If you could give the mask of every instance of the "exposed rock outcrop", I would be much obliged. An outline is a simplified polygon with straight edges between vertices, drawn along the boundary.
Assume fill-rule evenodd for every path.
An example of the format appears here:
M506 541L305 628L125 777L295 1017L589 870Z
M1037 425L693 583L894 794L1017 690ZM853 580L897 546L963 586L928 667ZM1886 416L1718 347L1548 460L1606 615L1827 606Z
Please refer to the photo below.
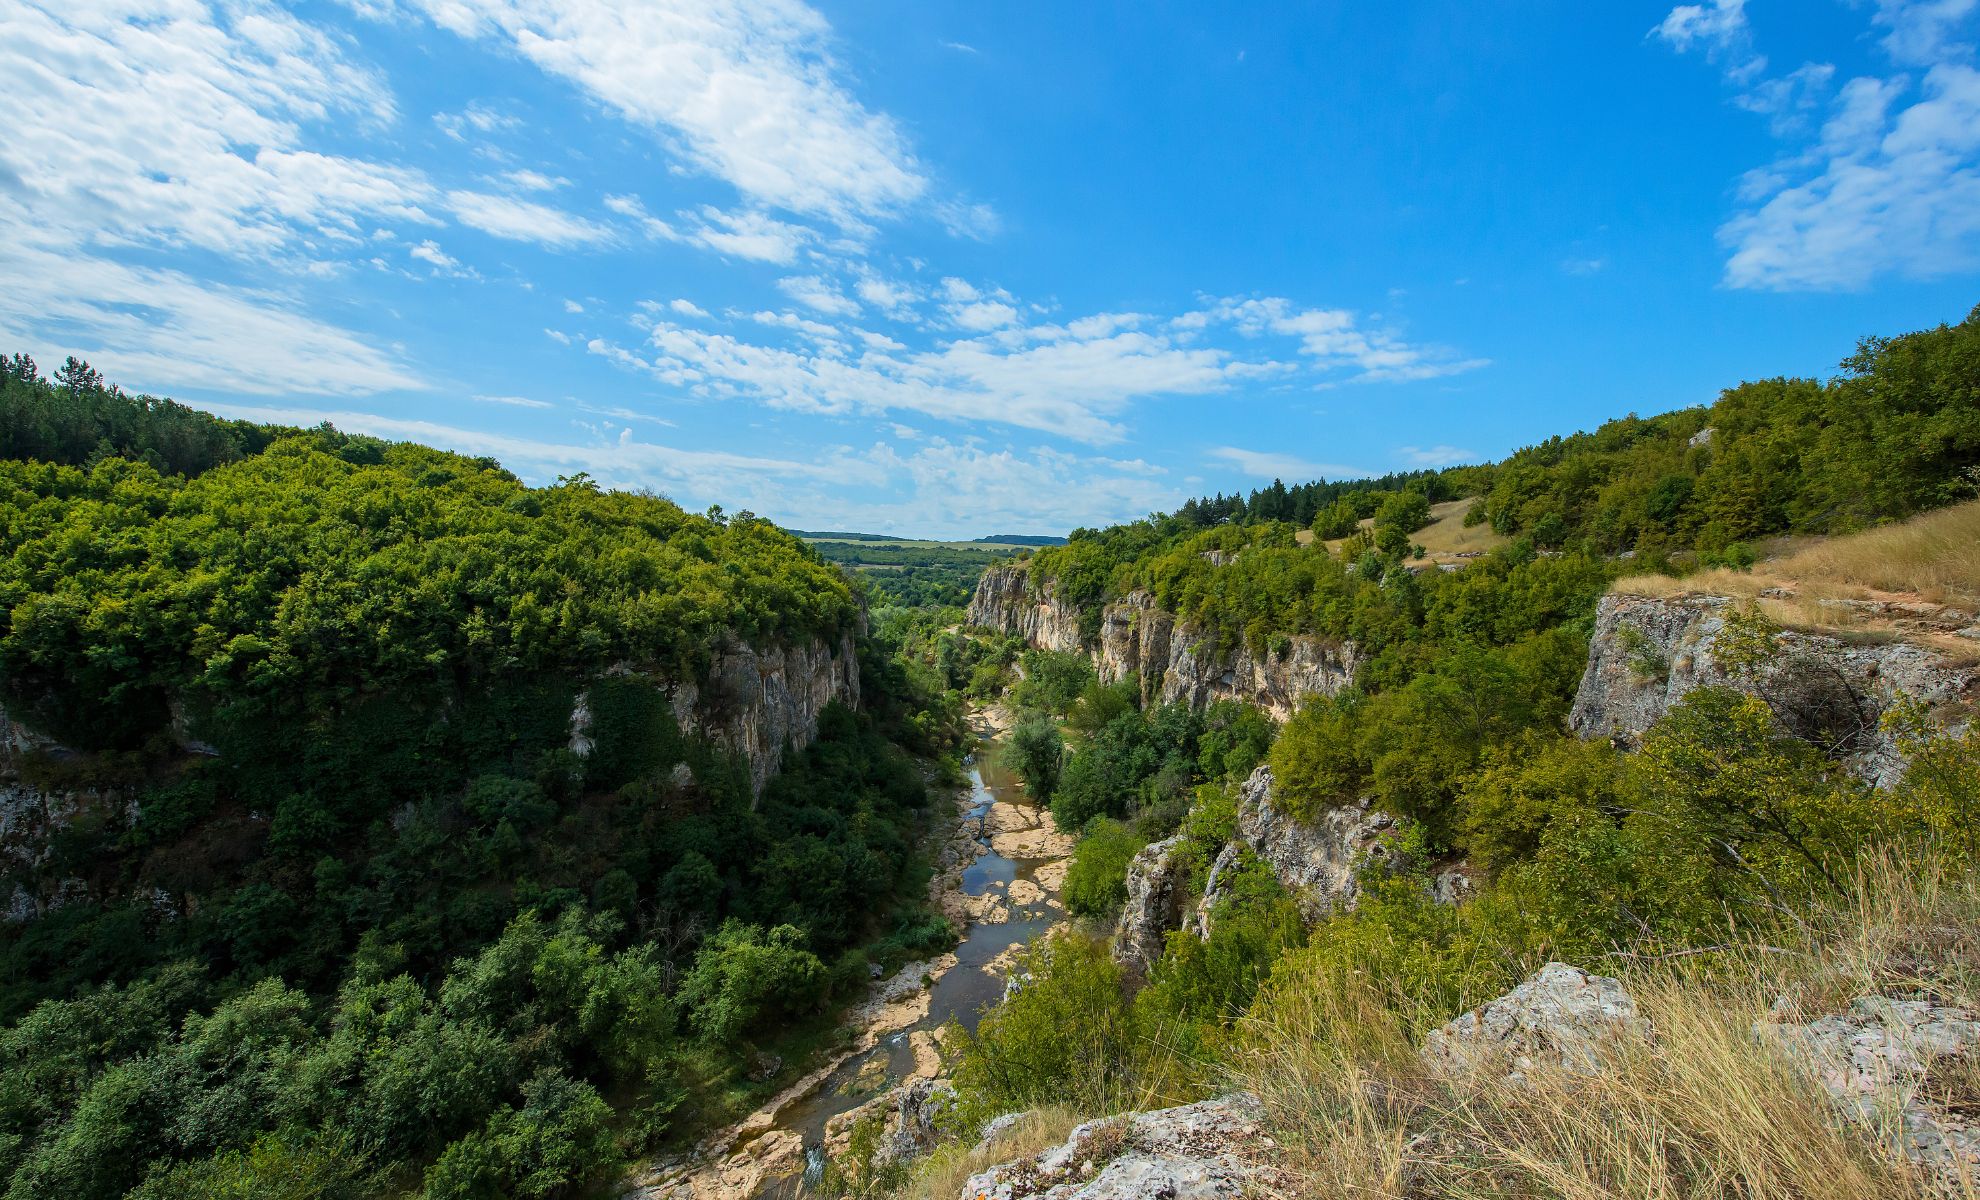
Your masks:
M1164 610L1146 592L1136 592L1100 610L1097 634L1090 642L1083 636L1079 609L1059 599L1048 580L1034 591L1027 563L990 567L981 577L966 614L969 623L1022 637L1033 649L1089 653L1103 683L1138 680L1144 703L1182 703L1198 709L1215 700L1233 699L1255 704L1283 721L1311 694L1335 695L1350 684L1358 662L1353 647L1303 635L1281 638L1260 654L1243 645L1224 648L1213 634Z
M1688 693L1703 686L1742 686L1713 653L1734 602L1722 596L1683 596L1668 599L1612 594L1600 600L1587 666L1567 722L1583 738L1607 737L1628 748L1639 744L1644 733ZM1980 703L1980 670L1960 666L1924 647L1902 641L1858 645L1822 635L1788 633L1781 636L1781 671L1798 670L1803 679L1783 681L1783 687L1827 689L1833 696L1815 695L1815 705L1842 709L1851 725L1847 762L1860 777L1886 787L1901 775L1906 761L1889 733L1877 727L1877 719L1899 695L1925 702L1949 726L1971 720Z
M1132 1200L1232 1200L1291 1183L1272 1164L1272 1142L1265 1134L1257 1098L1243 1092L1176 1108L1124 1115L1081 1125L1062 1144L1034 1156L998 1165L967 1180L958 1200Z
M1127 897L1113 938L1112 951L1114 959L1136 977L1143 977L1163 951L1166 932L1179 926L1186 882L1176 853L1185 839L1179 834L1142 848L1129 863L1126 879Z
M1760 1035L1771 1038L1804 1066L1848 1119L1892 1136L1891 1149L1923 1167L1948 1194L1959 1194L1960 1174L1980 1175L1980 1124L1934 1097L1934 1072L1980 1051L1980 1022L1967 1010L1918 1001L1866 997L1857 1000L1847 1012L1806 1023L1759 1026Z
M1299 821L1274 803L1272 770L1261 764L1241 786L1236 829L1244 844L1269 866L1282 885L1296 897L1310 922L1338 908L1351 908L1358 891L1357 873L1364 861L1388 853L1381 836L1396 827L1395 818L1364 805L1332 808L1312 822Z
M699 735L748 761L753 789L759 793L777 771L786 748L806 748L817 736L819 717L835 701L856 709L860 699L859 671L853 633L847 631L835 645L821 640L760 648L732 642L715 654L704 681L677 684L671 700L682 731Z
M1537 1066L1584 1073L1600 1069L1599 1051L1604 1044L1618 1038L1647 1039L1651 1033L1650 1022L1638 1015L1635 1001L1615 978L1594 975L1560 962L1550 963L1507 994L1457 1018L1427 1036L1419 1055L1432 1070L1451 1077L1503 1064L1509 1078L1518 1081Z

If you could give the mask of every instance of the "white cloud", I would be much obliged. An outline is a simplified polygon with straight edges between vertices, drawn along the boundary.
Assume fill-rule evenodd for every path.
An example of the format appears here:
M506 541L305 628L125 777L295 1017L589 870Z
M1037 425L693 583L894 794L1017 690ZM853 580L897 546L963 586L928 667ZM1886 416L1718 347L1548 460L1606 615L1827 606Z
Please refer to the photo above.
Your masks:
M694 0L660 0L632 6L605 0L411 0L437 23L465 37L497 37L548 73L570 80L622 117L655 130L690 163L734 186L754 202L848 222L899 213L925 196L929 183L892 118L868 110L849 92L828 49L832 31L822 15L797 0L742 0L716 7Z
M0 236L0 325L15 335L39 336L41 354L76 353L113 377L147 389L193 389L254 394L364 394L425 386L411 369L352 333L305 316L290 298L273 291L213 286L176 271L128 266L99 257L58 254Z
M508 172L501 177L511 186L524 191L546 192L569 186L571 181L563 177L553 177L531 169L521 169Z
M705 310L691 301L684 298L678 298L670 302L668 307L673 311L681 315L705 320L710 314Z
M1205 314L1212 320L1231 322L1242 332L1252 336L1269 333L1298 338L1303 353L1325 368L1353 368L1355 381L1412 381L1443 377L1489 366L1489 359L1461 358L1439 347L1412 345L1388 331L1362 328L1359 316L1345 309L1300 309L1282 297L1217 300Z
M1561 268L1566 274L1578 276L1591 276L1599 273L1607 267L1609 261L1604 257L1595 257L1571 258L1563 261Z
M1770 116L1777 136L1802 136L1811 114L1827 111L1813 139L1744 177L1738 192L1741 209L1719 229L1719 238L1729 251L1724 280L1732 287L1775 290L1857 289L1888 273L1924 280L1980 266L1980 78L1970 37L1980 0L1879 0L1871 22L1884 33L1879 43L1897 66L1925 71L1853 77L1829 95L1834 70L1829 64L1809 63L1786 75L1763 80L1738 79L1740 107ZM1692 43L1671 37L1680 50Z
M1401 446L1396 453L1412 466L1425 468L1442 467L1479 462L1479 456L1472 450L1442 444L1430 447Z
M1972 43L1953 40L1961 34L1972 36L1970 19L1980 4L1980 0L1878 0L1873 22L1887 30L1881 44L1897 65L1909 67L1928 67L1937 63L1973 57L1974 49Z
M476 395L472 398L477 402L532 409L549 409L553 407L550 403L541 400L525 397L502 395Z
M1338 479L1367 477L1374 473L1348 465L1310 462L1289 454L1257 451L1224 445L1207 451L1211 456L1229 462L1245 475L1262 480L1277 479L1296 483L1325 478Z
M998 301L981 301L954 309L951 313L952 320L961 328L976 331L987 331L1006 327L1016 323L1019 313L1012 305Z
M688 240L725 255L780 265L792 264L802 247L813 237L813 231L805 227L778 220L756 211L726 212L710 206L700 209L698 224L685 235Z
M409 257L426 263L433 268L433 274L462 278L479 279L478 273L462 264L446 252L433 240L426 239L408 248Z
M780 278L777 287L793 299L819 312L839 316L851 316L860 312L860 306L841 291L836 283L821 276L813 276Z
M541 204L493 194L458 190L447 193L448 207L461 222L490 235L509 240L535 243L556 249L596 245L611 241L614 235L609 228L596 222Z
M545 327L543 331L547 337L561 345L567 346L572 344L572 338L567 333Z
M1651 33L1682 52L1698 45L1710 52L1724 52L1744 46L1751 36L1744 9L1744 0L1708 0L1702 4L1685 4L1674 7Z
M436 113L433 118L435 125L449 137L457 141L466 142L470 130L483 135L513 131L522 127L523 122L519 117L501 112L485 102L471 102L461 113Z

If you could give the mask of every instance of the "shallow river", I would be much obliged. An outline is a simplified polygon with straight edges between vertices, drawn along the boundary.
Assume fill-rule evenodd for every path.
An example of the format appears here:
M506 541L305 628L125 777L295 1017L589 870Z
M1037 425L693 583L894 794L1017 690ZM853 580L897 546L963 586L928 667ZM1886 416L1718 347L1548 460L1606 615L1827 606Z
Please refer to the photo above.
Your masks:
M1020 852L1038 841L1029 831L1050 829L1050 816L1032 803L1012 775L995 762L995 742L981 741L967 768L972 797L962 819L974 827L981 854L960 875L964 895L983 898L981 917L970 924L955 950L957 965L939 977L931 989L929 1015L910 1027L888 1036L874 1052L848 1060L809 1097L792 1103L779 1113L773 1127L798 1133L804 1140L806 1168L803 1177L769 1181L758 1195L779 1198L801 1195L822 1168L826 1123L906 1078L916 1066L910 1037L918 1030L938 1030L953 1018L972 1031L985 1009L1002 998L1009 951L1046 931L1060 916L1055 903L1059 872L1041 870L1061 857L1023 857L999 852L997 845ZM859 1086L863 1071L870 1086L875 1056L884 1056L887 1079L880 1087Z

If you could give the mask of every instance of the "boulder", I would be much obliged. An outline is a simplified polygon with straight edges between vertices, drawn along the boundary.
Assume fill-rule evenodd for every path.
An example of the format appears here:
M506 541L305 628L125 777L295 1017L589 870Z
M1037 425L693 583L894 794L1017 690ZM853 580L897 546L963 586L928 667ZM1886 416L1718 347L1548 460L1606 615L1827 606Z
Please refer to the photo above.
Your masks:
M1135 976L1144 976L1163 951L1166 932L1179 926L1186 882L1176 853L1185 839L1179 834L1144 847L1129 863L1126 880L1127 897L1117 925L1112 948L1113 958Z
M1957 1059L1980 1052L1980 1024L1969 1010L1920 1001L1865 997L1857 1000L1847 1012L1804 1023L1760 1024L1758 1034L1780 1046L1809 1073L1847 1118L1892 1137L1892 1150L1919 1165L1947 1195L1960 1195L1960 1175L1980 1176L1980 1126L1967 1110L1971 1098L1955 1098L1953 1104L1934 1096L1933 1075Z
M1382 836L1396 827L1396 819L1362 804L1331 809L1312 822L1298 821L1274 804L1272 768L1259 766L1241 787L1237 819L1237 834L1247 847L1268 865L1283 886L1296 897L1310 922L1334 910L1352 908L1358 890L1357 873L1365 860L1387 855Z
M1593 975L1565 963L1550 963L1507 994L1457 1018L1428 1035L1419 1054L1432 1071L1448 1078L1503 1065L1509 1078L1517 1082L1537 1066L1588 1074L1600 1070L1599 1048L1608 1041L1630 1038L1647 1039L1651 1034L1650 1022L1638 1015L1635 1002L1615 978Z
M1136 1200L1232 1200L1289 1183L1270 1165L1271 1141L1265 1135L1257 1098L1243 1092L1189 1105L1089 1122L1076 1128L1064 1143L1034 1156L995 1166L967 1180L958 1200Z

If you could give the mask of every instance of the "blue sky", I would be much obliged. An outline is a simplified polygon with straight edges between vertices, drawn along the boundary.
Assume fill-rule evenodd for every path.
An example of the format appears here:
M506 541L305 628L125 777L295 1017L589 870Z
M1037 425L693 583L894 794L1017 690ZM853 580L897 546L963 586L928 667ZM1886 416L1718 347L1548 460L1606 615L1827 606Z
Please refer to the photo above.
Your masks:
M657 0L0 1L0 348L86 356L121 383L231 414L342 427L496 455L533 482L575 472L796 525L954 536L1063 530L1169 508L1192 494L1483 458L1616 415L1696 404L1744 377L1829 373L1858 337L1958 320L1980 299L1980 0L1707 0L1703 3L984 4Z

